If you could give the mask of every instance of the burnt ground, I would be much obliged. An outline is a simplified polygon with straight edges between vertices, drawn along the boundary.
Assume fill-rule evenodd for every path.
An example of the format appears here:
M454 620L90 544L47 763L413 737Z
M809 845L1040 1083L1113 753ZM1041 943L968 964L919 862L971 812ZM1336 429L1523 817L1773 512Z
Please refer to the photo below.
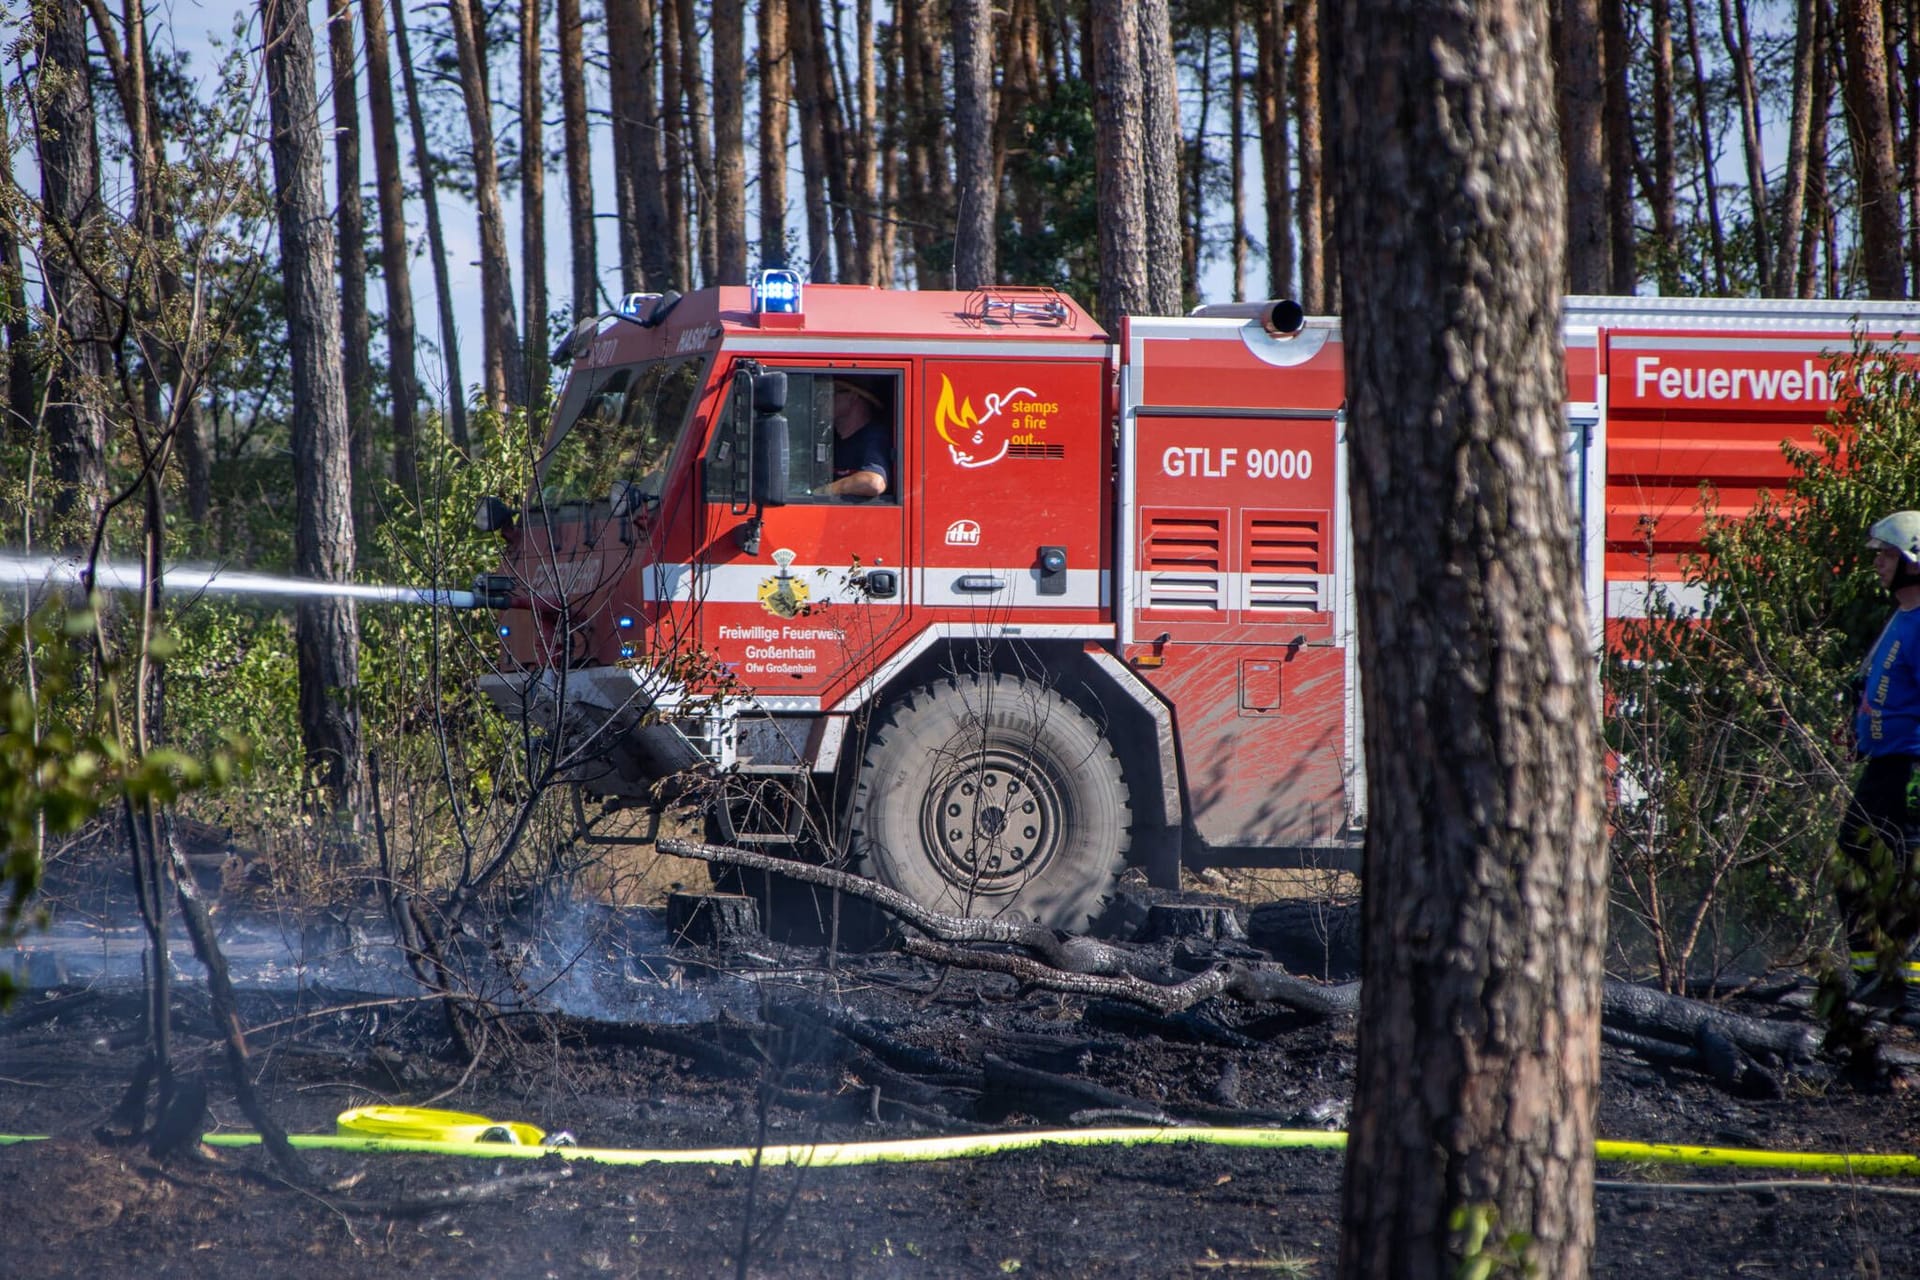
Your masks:
M420 1276L735 1275L771 1277L1331 1275L1338 1244L1339 1153L1211 1147L1051 1149L943 1162L809 1170L573 1163L307 1151L310 1183L295 1187L256 1149L191 1149L166 1159L97 1137L140 1060L138 990L113 976L116 936L82 930L36 943L38 959L15 968L46 981L0 1018L0 1132L52 1134L52 1141L0 1147L0 1179L11 1220L0 1240L0 1272L24 1276ZM378 979L380 942L347 929L274 926L286 953L273 959L263 924L228 921L260 1090L290 1132L329 1133L340 1110L371 1102L431 1103L566 1131L590 1147L675 1148L912 1137L943 1133L1167 1120L1340 1127L1356 1053L1351 1021L1213 1001L1182 1020L1155 1020L1109 1002L1020 991L1009 977L941 971L894 953L840 959L760 942L724 952L669 947L652 914L602 912L556 971L535 961L554 936L515 949L526 990L492 993L505 1005L536 996L576 1011L557 1018L515 1012L494 1022L479 1068L454 1051L442 1010ZM1599 1166L1597 1276L1920 1276L1920 1179L1854 1179L1611 1162ZM1810 1151L1920 1153L1920 1091L1900 1076L1858 1079L1826 1059L1777 1067L1744 1098L1681 1066L1657 1066L1609 1046L1599 1127L1604 1138ZM247 1130L226 1079L203 987L184 984L174 1005L178 1071L209 1086L209 1131ZM1735 1004L1752 1017L1805 1024L1811 1015L1779 992ZM1188 943L1174 961L1203 963L1209 947ZM353 953L357 967L324 963L326 947ZM1895 1028L1892 1041L1911 1050L1913 1029Z

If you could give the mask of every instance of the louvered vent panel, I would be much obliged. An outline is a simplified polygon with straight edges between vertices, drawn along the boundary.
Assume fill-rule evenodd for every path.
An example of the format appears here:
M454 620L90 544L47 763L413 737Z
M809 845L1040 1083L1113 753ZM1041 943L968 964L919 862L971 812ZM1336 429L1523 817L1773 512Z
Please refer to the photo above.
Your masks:
M1246 514L1246 541L1247 607L1250 611L1279 614L1323 612L1324 551L1325 517L1319 514L1263 512Z
M1147 578L1146 607L1152 609L1175 609L1200 613L1220 613L1226 609L1224 514L1208 512L1147 513L1142 561Z

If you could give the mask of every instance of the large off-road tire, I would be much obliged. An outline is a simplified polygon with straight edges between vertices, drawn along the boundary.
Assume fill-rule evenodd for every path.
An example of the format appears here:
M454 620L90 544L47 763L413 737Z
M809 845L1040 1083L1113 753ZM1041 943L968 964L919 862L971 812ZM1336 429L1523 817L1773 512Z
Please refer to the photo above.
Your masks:
M1019 916L1066 930L1083 931L1101 910L1125 864L1130 820L1129 795L1119 762L1093 722L1071 702L1046 687L1008 675L961 675L916 690L891 705L873 726L864 752L852 812L852 846L867 873L936 910L975 917Z

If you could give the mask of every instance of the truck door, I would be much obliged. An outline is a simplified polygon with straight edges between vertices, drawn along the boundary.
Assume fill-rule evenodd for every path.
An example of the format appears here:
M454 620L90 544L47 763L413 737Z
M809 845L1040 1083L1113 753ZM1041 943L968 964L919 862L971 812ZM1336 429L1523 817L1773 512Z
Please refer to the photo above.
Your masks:
M704 649L769 710L807 711L830 707L884 659L907 614L906 521L915 499L907 482L912 446L902 429L911 393L904 365L754 364L737 361L729 390L703 457L700 480L705 506L704 536L688 589L699 596L699 628ZM748 500L753 434L753 372L778 369L787 376L788 502L756 513ZM884 474L885 490L877 496L851 496L833 491L850 456L846 445L836 446L835 394L858 401L873 429L862 436L866 465Z

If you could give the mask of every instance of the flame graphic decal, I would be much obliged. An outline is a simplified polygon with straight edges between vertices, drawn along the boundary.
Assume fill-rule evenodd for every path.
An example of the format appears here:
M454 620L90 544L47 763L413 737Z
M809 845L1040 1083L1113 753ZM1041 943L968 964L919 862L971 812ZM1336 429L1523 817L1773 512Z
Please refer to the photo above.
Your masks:
M950 379L943 373L941 391L937 403L934 424L939 435L947 444L954 462L961 467L976 468L992 464L1006 455L1010 439L1004 428L988 431L968 398L961 398L956 408L956 397ZM990 410L989 419L998 415ZM988 397L992 401L999 397Z

